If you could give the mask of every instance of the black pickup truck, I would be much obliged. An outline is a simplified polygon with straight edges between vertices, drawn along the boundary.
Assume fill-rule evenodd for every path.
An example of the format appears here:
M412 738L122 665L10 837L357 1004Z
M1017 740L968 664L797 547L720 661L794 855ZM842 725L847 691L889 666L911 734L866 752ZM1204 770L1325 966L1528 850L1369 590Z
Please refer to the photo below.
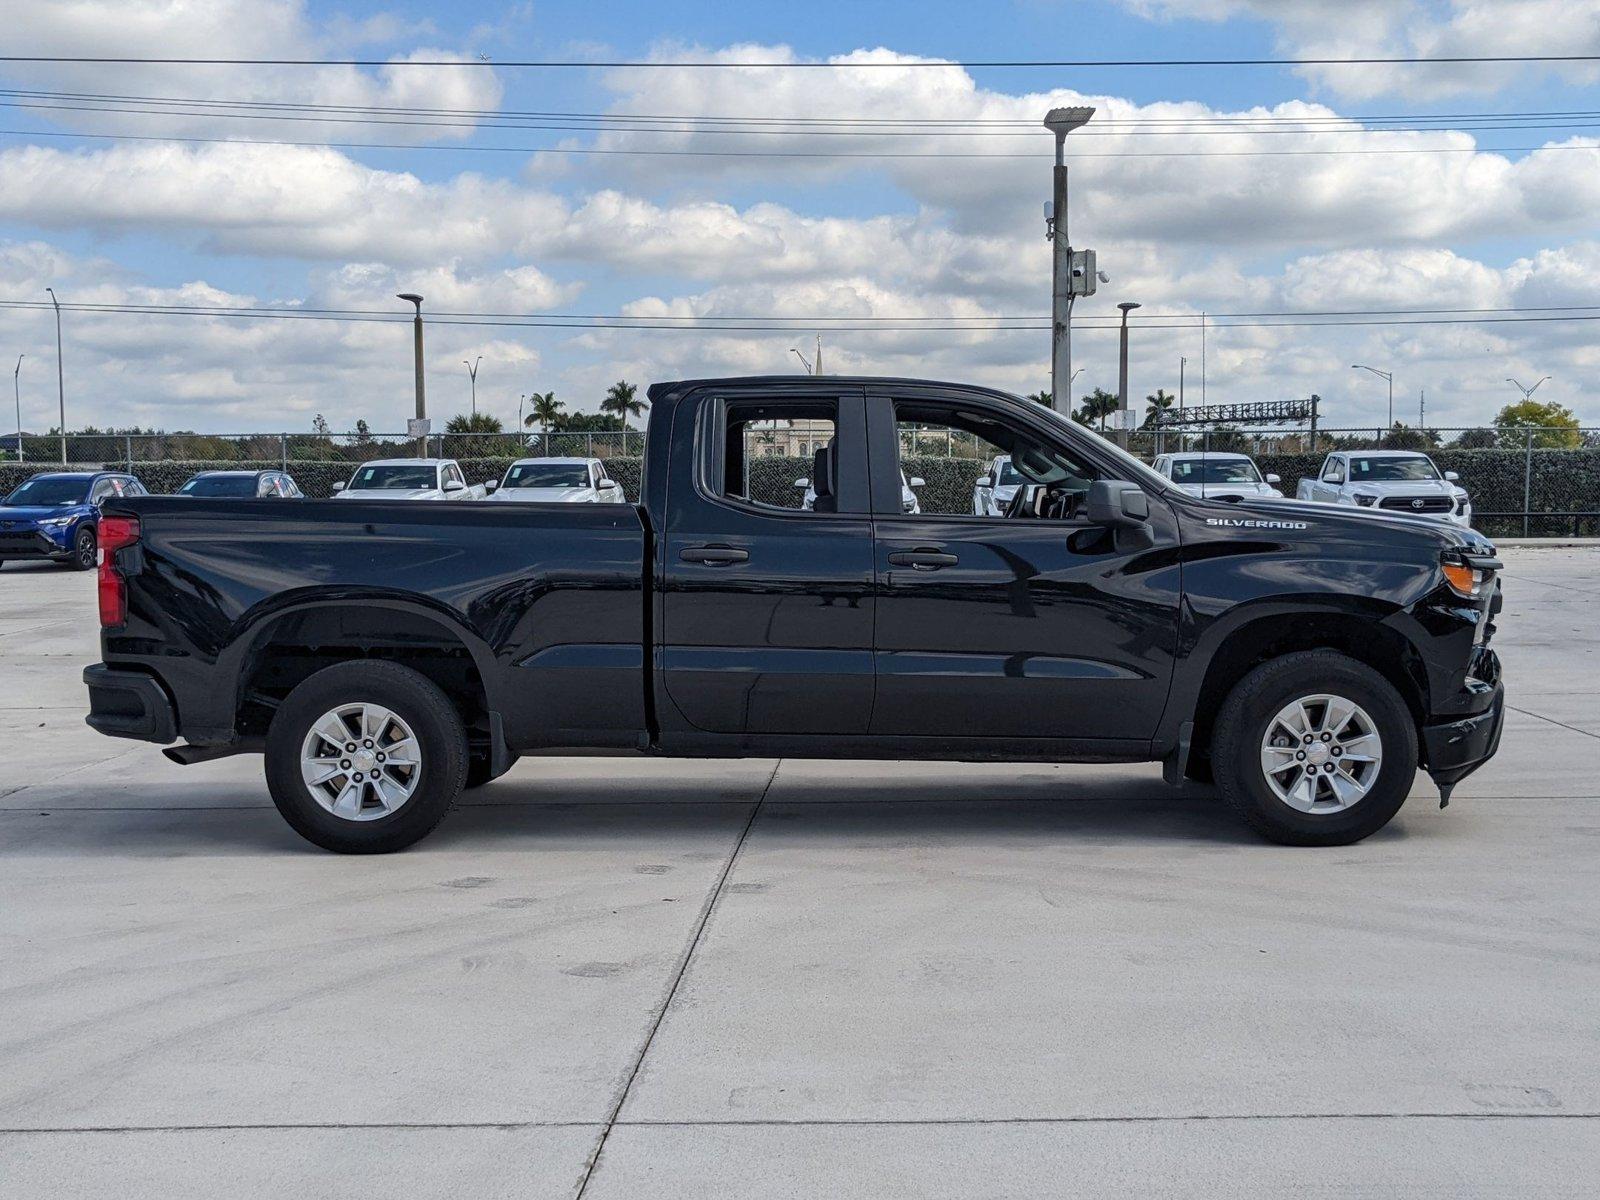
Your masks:
M100 523L102 662L85 670L94 729L163 744L178 764L243 752L264 753L267 782L281 814L312 843L343 852L396 851L432 831L463 791L501 775L520 755L580 751L680 756L1164 762L1167 781L1206 780L1263 836L1294 845L1347 845L1385 826L1426 767L1446 801L1451 787L1496 751L1504 711L1498 659L1488 646L1500 592L1494 548L1476 533L1421 519L1281 500L1222 501L1191 497L1104 439L1034 403L988 389L900 379L777 377L655 384L639 505L148 499L109 500ZM1022 480L1001 507L985 469L999 455ZM899 459L939 445L945 475ZM791 458L763 461L782 448L813 460L808 477L796 482Z

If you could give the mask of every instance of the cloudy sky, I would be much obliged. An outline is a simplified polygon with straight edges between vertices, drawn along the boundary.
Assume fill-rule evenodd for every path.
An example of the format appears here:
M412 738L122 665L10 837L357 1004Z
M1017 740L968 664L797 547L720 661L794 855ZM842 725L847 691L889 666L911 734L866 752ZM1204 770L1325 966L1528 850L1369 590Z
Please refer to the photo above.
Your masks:
M319 310L394 315L396 291L420 291L440 318L428 328L429 409L439 417L467 408L466 360L480 357L479 406L512 421L520 393L554 390L571 408L593 410L610 381L794 371L822 331L827 372L915 374L1033 391L1048 384L1049 249L1042 235L1053 145L1036 123L1053 105L1094 104L1095 122L1072 137L1072 242L1095 248L1112 282L1078 307L1075 393L1116 385L1115 303L1137 300L1131 390L1177 389L1183 357L1188 402L1213 402L1323 396L1330 425L1383 422L1385 387L1354 361L1394 370L1397 416L1413 420L1422 388L1432 424L1481 423L1515 395L1511 375L1600 425L1600 348L1600 262L1600 75L1593 64L1136 68L962 68L949 60L1600 55L1600 0L996 0L992 3L712 5L674 0L601 4L343 4L289 0L66 0L11 8L6 54L372 60L380 67L0 64L0 352L22 355L23 426L41 430L55 423L54 332L46 285L68 305L153 306L158 313L66 312L68 423L215 430L302 429L320 412L337 428L399 429L411 407L410 327L381 320L309 320ZM623 317L632 328L550 328L550 314ZM666 64L518 69L509 59ZM173 307L270 309L287 315L173 315Z

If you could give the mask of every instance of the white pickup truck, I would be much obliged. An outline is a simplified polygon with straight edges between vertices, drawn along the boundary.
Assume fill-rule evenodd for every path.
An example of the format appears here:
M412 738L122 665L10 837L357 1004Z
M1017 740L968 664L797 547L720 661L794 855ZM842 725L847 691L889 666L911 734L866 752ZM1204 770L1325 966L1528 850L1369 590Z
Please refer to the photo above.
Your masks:
M1300 500L1369 508L1437 519L1463 527L1471 527L1472 509L1468 492L1456 484L1458 477L1452 470L1441 474L1428 455L1406 451L1338 451L1328 455L1316 477L1300 479L1295 497Z
M1154 461L1152 469L1171 480L1186 493L1206 498L1235 500L1261 497L1282 498L1282 493L1274 485L1281 481L1278 475L1269 473L1263 476L1253 459L1242 453L1208 452L1185 452L1159 455Z
M497 481L469 486L456 459L402 458L371 461L358 467L348 484L334 484L335 499L392 499L434 501L482 500L497 487Z
M621 484L608 476L603 462L598 458L568 457L537 457L518 460L511 465L491 500L511 502L593 503L624 503L624 492Z

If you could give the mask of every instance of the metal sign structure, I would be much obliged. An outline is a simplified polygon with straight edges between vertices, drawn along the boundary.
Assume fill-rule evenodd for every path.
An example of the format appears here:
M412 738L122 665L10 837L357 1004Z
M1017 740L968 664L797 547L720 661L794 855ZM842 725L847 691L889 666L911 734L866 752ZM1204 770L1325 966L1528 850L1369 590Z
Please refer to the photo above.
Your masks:
M1155 418L1153 427L1167 429L1199 425L1232 424L1251 424L1260 425L1307 421L1315 422L1317 415L1315 403L1310 398L1303 400L1242 403L1195 407L1164 411Z

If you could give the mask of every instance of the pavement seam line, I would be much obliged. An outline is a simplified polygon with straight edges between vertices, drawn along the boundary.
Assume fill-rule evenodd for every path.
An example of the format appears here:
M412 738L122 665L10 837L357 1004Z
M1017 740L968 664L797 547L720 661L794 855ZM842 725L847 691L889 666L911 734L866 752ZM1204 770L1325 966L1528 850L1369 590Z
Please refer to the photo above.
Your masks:
M774 764L773 770L756 800L728 858L721 871L702 911L695 929L662 1003L650 1027L615 1103L609 1114L576 1190L574 1200L582 1200L596 1171L611 1131L615 1128L623 1108L656 1036L664 1021L753 826L782 765L781 757Z
M1507 704L1506 708L1519 713L1533 717L1587 737L1600 739L1600 735L1565 723L1538 713Z

